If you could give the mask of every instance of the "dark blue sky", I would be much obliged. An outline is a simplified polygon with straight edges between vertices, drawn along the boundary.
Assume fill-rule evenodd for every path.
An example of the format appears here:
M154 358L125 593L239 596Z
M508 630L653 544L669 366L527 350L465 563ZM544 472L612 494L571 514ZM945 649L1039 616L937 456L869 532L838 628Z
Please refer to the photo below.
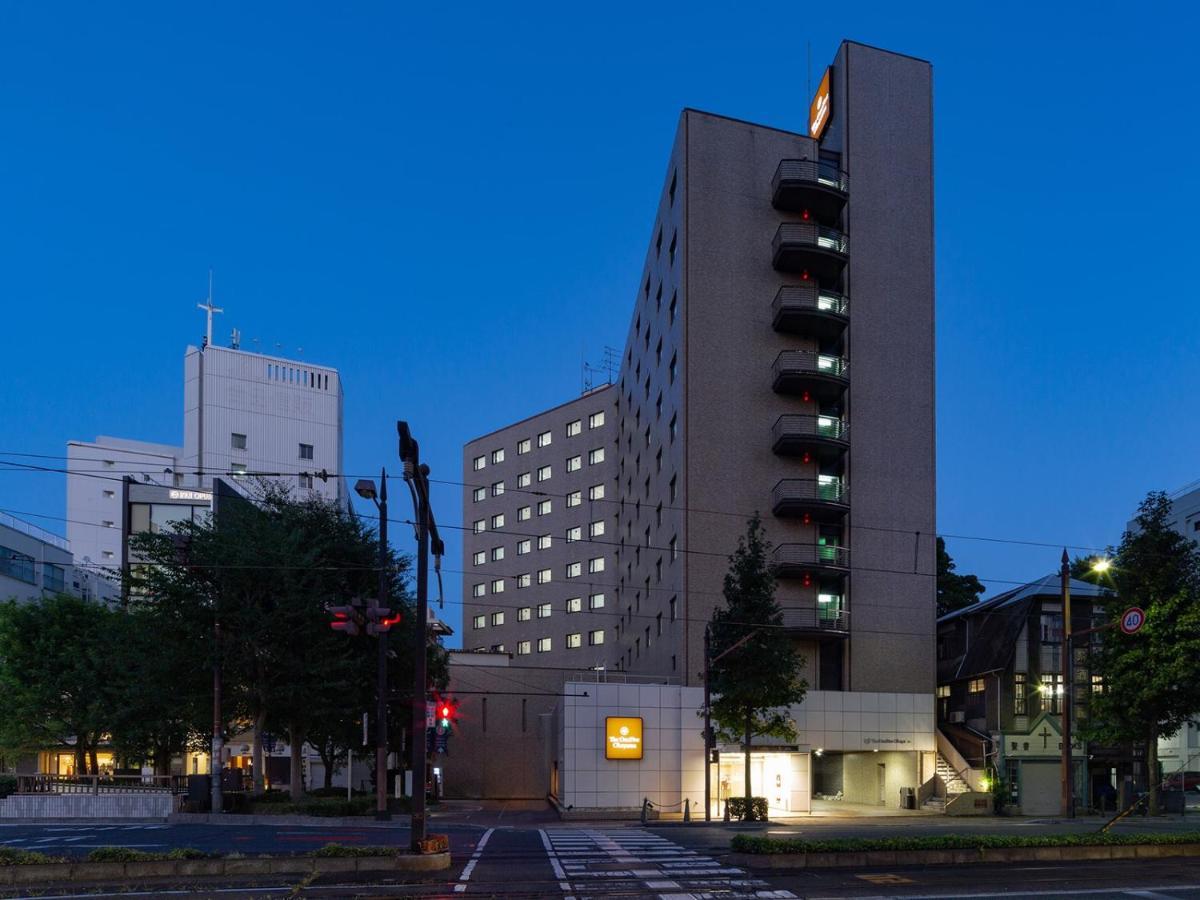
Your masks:
M942 533L1094 546L1113 542L1146 490L1176 488L1198 477L1196 236L1197 195L1196 13L1188 6L1109 4L759 4L454 4L64 4L9 2L0 6L0 276L0 451L60 454L67 440L104 433L172 443L182 440L182 349L200 336L207 269L215 268L219 336L238 326L245 340L340 368L346 387L346 467L356 474L396 463L394 419L412 421L436 476L459 479L462 441L578 393L581 361L623 341L677 114L684 105L801 131L808 106L806 45L819 72L844 36L929 59L935 67L939 521ZM951 538L952 554L996 591L1054 568L1056 549ZM0 509L65 516L64 479L57 475L0 473ZM458 487L437 486L441 521L462 524ZM447 618L458 626L458 578L449 577ZM460 568L456 535L450 529L450 569Z

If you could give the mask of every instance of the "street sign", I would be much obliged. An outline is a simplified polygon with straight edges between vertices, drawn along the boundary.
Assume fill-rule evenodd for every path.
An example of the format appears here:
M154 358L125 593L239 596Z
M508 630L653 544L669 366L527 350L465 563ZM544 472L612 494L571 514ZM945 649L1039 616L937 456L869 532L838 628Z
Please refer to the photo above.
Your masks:
M426 701L426 729L433 728L435 724L435 708L436 704L432 701Z
M1122 632L1128 635L1136 633L1144 625L1146 616L1143 610L1137 607L1132 607L1123 612L1120 622L1120 628Z

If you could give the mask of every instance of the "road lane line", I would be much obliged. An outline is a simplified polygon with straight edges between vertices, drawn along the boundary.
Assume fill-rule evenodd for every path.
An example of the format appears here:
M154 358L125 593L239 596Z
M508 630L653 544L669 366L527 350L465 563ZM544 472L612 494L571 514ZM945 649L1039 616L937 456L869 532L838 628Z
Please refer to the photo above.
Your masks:
M545 829L539 829L538 831L549 860L556 877L559 881L560 889L565 893L570 892L571 886L563 869L556 855L553 847Z
M467 888L467 884L473 871L479 860L488 841L495 828L489 828L483 835L477 845L471 857L460 875L459 882L454 889L458 893L465 892Z

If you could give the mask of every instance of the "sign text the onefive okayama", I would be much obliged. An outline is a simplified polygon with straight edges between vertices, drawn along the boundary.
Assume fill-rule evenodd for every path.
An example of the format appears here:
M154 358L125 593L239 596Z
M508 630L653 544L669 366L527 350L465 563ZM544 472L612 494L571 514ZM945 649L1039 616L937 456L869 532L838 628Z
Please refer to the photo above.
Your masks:
M639 717L606 717L605 759L624 759L639 760L643 758L642 726L643 720Z
M831 111L831 67L827 67L820 82L816 93L812 99L810 106L809 123L809 135L816 140L820 140L830 119Z

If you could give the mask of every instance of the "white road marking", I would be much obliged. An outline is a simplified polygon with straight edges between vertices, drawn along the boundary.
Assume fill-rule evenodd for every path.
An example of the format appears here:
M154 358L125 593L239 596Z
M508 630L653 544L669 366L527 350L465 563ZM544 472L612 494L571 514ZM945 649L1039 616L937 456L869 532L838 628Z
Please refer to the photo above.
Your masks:
M545 829L539 829L539 833L556 878L558 879L560 888L565 893L569 893L571 889L571 885L566 879L566 875L556 856L555 851Z
M483 835L477 845L470 859L460 875L459 883L455 885L454 891L460 893L466 891L468 882L473 871L479 860L488 841L494 830L493 828L489 828Z
M1155 891L1200 891L1200 884L1177 884L1173 885L1145 887L1109 887L1089 889L1071 889L1034 891L982 892L976 893L930 894L918 895L914 894L894 895L905 900L985 900L985 898L1011 898L1014 893L1022 897L1044 897L1089 896L1119 893L1136 896L1154 895ZM810 900L844 900L844 895L813 896Z

